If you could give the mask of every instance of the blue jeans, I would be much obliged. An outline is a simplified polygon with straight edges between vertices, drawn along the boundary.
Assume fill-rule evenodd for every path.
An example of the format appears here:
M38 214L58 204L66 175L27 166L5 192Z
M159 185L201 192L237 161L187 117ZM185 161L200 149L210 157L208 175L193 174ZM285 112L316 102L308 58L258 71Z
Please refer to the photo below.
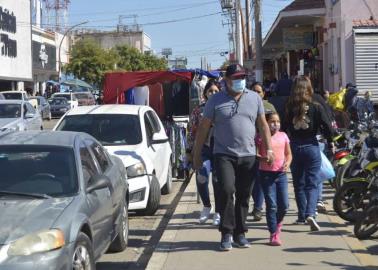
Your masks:
M266 215L269 232L272 234L276 232L277 228L277 224L282 222L286 214L289 207L288 190L288 182L287 177L285 172L274 172L260 171L261 183L265 198L266 204Z
M291 144L293 159L291 166L295 194L298 211L298 221L304 221L308 216L314 217L315 215L319 191L318 186L321 180L319 177L319 173L321 165L321 159L319 145L315 138L314 140L300 142L294 141Z
M209 192L209 181L210 173L212 173L212 182L214 191L215 211L217 213L219 213L219 201L218 196L219 192L218 181L215 172L213 161L213 156L212 151L209 146L204 146L202 152L202 162L203 160L202 168L197 172L196 179L197 189L203 204L206 207L211 207L210 197Z
M258 166L258 162L256 162L257 169L256 170L256 179L252 189L252 196L254 204L253 210L257 210L262 211L263 207L264 199L264 195L263 190L261 184L261 177L259 173Z

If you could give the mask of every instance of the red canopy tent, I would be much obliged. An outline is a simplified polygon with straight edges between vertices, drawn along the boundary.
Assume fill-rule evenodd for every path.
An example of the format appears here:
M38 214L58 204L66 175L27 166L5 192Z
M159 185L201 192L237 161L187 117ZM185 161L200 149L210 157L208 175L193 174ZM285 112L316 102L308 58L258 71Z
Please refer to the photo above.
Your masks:
M134 87L174 81L178 79L187 81L190 83L192 79L192 72L180 72L164 71L142 72L139 71L135 72L113 72L105 74L104 89L104 104L111 104L124 103L124 92Z

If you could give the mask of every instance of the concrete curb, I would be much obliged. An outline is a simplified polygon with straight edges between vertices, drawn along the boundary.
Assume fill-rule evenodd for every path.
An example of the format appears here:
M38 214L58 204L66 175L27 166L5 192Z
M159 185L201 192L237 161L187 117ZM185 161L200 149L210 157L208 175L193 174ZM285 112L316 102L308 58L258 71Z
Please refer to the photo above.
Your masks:
M190 204L186 203L180 203L182 201L189 201L196 197L196 192L195 177L192 178L184 191L182 196L172 216L175 219L171 219L168 224L166 229L163 234L147 265L146 270L162 270L168 257L168 256L177 234L180 229L180 225L184 223L185 217L189 211ZM173 243L171 244L160 244L162 243Z

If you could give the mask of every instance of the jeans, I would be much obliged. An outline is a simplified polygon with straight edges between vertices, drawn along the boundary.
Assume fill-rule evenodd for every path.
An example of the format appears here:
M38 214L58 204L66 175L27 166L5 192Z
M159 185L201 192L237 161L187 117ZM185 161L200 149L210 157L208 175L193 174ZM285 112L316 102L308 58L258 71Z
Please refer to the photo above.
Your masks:
M263 190L261 184L260 174L258 170L256 168L257 173L256 174L256 179L252 189L252 196L254 203L254 209L252 210L257 210L262 211L263 207L264 199L264 195ZM256 167L258 168L258 163Z
M317 202L322 202L323 200L323 180L325 179L321 179L321 180L318 185L318 195ZM325 150L326 144L321 142L319 142L319 147L320 151L324 152Z
M321 180L319 176L319 173L321 165L321 159L319 147L317 140L313 138L313 140L299 142L297 141L292 141L291 144L293 159L291 167L295 194L298 211L298 221L304 221L308 216L314 217L315 215L318 196L318 186Z
M288 188L288 181L287 176L285 172L274 172L260 171L261 181L262 188L264 193L266 204L266 215L269 232L272 234L276 232L277 228L277 224L282 223L283 219L286 214L289 207Z
M210 197L209 190L209 179L211 171L212 173L212 182L214 194L215 208L215 213L219 213L220 209L219 208L219 202L218 195L219 191L218 182L215 171L213 161L213 156L211 148L207 146L204 146L202 152L202 158L203 162L202 167L197 173L196 178L197 189L203 204L206 207L211 207Z
M231 234L238 235L243 234L248 231L246 224L246 220L248 213L249 200L250 196L250 192L255 180L254 173L256 169L255 165L255 156L247 157L237 157L220 154L215 154L215 166L219 183L219 188L220 212L221 220L219 228L222 234Z

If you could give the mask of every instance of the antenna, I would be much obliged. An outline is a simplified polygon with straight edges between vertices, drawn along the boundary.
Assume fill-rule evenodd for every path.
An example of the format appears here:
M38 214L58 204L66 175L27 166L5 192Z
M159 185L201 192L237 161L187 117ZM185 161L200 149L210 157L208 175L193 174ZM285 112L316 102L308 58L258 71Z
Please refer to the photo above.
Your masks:
M44 4L45 4L46 16L46 21L47 29L58 32L64 32L68 25L68 7L71 1L69 0L43 0ZM54 23L53 19L55 19Z

